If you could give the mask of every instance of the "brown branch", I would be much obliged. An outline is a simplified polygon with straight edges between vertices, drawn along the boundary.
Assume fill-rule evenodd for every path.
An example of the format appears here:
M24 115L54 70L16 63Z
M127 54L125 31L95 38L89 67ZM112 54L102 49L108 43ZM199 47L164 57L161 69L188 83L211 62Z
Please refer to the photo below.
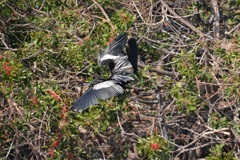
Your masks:
M204 38L204 34L194 26L190 23L184 19L175 12L162 0L160 0L163 6L166 7L168 11L178 19L184 24L190 28L192 30L198 34L199 34L200 38Z
M106 20L112 28L114 31L115 29L115 28L111 22L109 17L103 8L96 0L91 0L95 3L93 4L96 4L99 9L100 9L104 16L105 16Z
M217 0L211 0L214 11L214 17L215 23L213 28L214 34L214 36L217 38L219 38L219 29L220 31L219 26L220 17L219 12L219 8L217 2Z
M240 27L240 23L228 32L226 32L224 33L228 35L231 34L231 32L232 32Z

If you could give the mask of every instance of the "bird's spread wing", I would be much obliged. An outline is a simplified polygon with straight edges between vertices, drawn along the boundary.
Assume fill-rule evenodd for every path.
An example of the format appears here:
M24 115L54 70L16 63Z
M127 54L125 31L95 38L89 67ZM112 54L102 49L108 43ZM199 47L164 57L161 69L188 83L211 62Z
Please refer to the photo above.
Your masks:
M138 54L136 39L132 38L128 39L127 55L124 55L123 48L126 43L127 39L127 33L122 33L113 40L110 45L106 48L104 52L99 52L98 58L99 65L107 65L111 71L111 75L110 80L94 83L91 88L88 89L72 106L71 110L76 110L76 112L81 111L87 109L90 105L94 105L98 103L98 100L105 100L111 97L118 96L124 92L123 87L127 82L134 80L133 75L137 70L137 66Z
M133 68L135 73L137 72L137 68L138 56L138 48L137 43L135 38L130 38L128 41L128 47L126 49L128 57L129 60Z
M135 80L134 79L131 74L132 73L129 73L125 75L117 74L113 75L112 78L113 79L119 81L120 83L123 82L127 82ZM127 73L126 71L125 73Z
M119 35L110 43L110 44L107 48L106 47L105 54L117 55L122 52L123 48L127 41L127 34L125 33L123 33Z
M122 87L114 80L108 80L94 85L94 86L86 91L73 105L71 109L71 110L75 110L76 112L84 110L88 108L89 108L90 105L94 105L98 103L98 99L103 100L105 100L109 98L117 96L123 93L124 91Z
M126 43L127 39L127 34L125 33L123 33L121 34L115 38L105 50L104 52L99 52L98 55L98 61L99 65L108 65L108 61L118 59L123 53L123 48Z

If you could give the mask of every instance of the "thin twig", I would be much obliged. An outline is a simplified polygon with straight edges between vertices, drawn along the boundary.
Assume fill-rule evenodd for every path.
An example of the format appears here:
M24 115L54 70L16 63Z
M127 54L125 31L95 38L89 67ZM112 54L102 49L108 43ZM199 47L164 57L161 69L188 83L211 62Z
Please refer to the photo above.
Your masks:
M167 8L168 11L178 19L192 30L198 34L199 34L200 38L204 38L204 34L194 26L190 23L181 17L175 12L162 0L160 0L163 6Z
M96 0L92 0L98 7L102 12L106 19L106 20L112 28L114 31L115 29L115 27L113 26L109 17L103 8Z
M103 156L103 159L105 160L105 158L106 160L105 155L101 146L98 141L96 141L100 149Z
M228 32L226 32L224 33L228 35L231 34L231 32L232 32L238 28L239 26L240 28L240 23Z
M14 136L11 143L9 147L9 149L6 156L5 157L7 160L9 153L10 155L10 152L12 148L13 143L15 139L15 136Z

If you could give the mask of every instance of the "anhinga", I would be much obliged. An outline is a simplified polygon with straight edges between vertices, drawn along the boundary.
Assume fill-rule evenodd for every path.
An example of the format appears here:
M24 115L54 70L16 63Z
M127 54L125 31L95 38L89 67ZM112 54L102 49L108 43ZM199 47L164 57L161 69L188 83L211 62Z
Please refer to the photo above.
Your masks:
M109 78L104 80L105 79L95 79L90 85L89 89L75 102L71 108L71 110L75 110L76 112L81 111L87 109L90 105L94 105L98 103L98 100L105 100L109 98L118 96L124 92L124 86L130 81L134 81L133 74L137 72L138 49L136 41L133 37L128 40L128 45L126 48L127 55L125 54L123 49L127 41L127 33L122 33L113 40L105 50L104 52L99 52L98 57L98 64L102 66L108 66L111 73Z

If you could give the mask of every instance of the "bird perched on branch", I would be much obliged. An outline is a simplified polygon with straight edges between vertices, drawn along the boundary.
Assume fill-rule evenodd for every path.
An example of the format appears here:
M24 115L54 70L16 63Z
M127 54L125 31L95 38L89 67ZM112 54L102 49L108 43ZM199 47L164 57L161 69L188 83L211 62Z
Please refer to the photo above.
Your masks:
M75 110L76 112L84 110L90 107L89 106L97 104L99 100L105 100L112 97L115 97L123 93L124 93L124 86L129 82L134 80L133 74L137 72L138 49L135 37L127 40L127 33L122 33L113 40L105 50L104 52L99 52L98 57L98 64L101 66L108 66L111 74L109 78L107 79L96 78L90 85L89 89L75 102L71 108L71 110ZM127 41L129 42L126 48L127 56L124 52L124 47Z

